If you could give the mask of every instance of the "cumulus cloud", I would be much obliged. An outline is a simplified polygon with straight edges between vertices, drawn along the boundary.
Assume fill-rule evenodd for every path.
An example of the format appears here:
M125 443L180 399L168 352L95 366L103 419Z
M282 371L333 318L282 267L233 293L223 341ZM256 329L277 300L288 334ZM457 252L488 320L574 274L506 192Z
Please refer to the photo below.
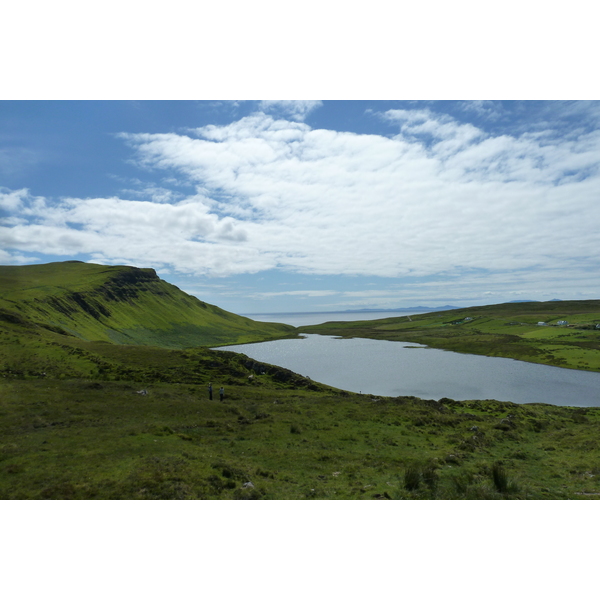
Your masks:
M228 217L220 218L200 202L187 202L176 204L158 204L148 201L128 201L117 198L65 199L49 208L46 203L28 196L27 190L18 190L10 195L4 194L14 206L16 199L23 205L20 214L28 217L13 225L0 228L0 243L6 248L57 255L90 254L101 262L142 262L146 264L167 265L182 272L206 273L212 270L229 274L259 270L264 264L254 252L248 251L246 259L234 260L230 246L244 240L247 234L235 221Z
M427 109L423 110L404 110L398 109L386 111L382 116L390 122L399 124L402 133L404 137L419 139L425 136L429 136L436 141L458 140L462 142L461 147L483 136L483 132L470 124L460 124L448 115L439 115Z
M19 253L11 253L0 249L0 264L11 265L16 265L27 264L31 262L31 258L26 256Z
M257 113L226 125L202 127L184 134L170 133L121 134L122 138L133 150L138 165L160 172L163 180L195 185L197 193L186 196L148 187L148 197L71 199L54 202L29 196L23 190L3 192L0 201L21 221L3 224L3 248L62 254L82 251L106 261L117 259L174 269L179 272L218 275L252 273L275 268L307 274L340 274L414 278L436 277L448 287L453 277L478 270L487 274L546 272L550 281L559 277L580 281L586 269L598 268L600 205L598 196L600 133L592 129L564 139L532 133L492 135L475 126L429 110L392 110L380 116L397 130L389 137L311 128L303 122Z
M28 190L26 189L12 191L6 188L0 188L0 209L7 211L17 211L20 207L24 198L28 197Z
M122 195L140 198L144 198L157 203L171 203L184 198L184 196L181 192L177 192L170 189L155 185L141 187L141 189L133 189L127 188L122 190Z

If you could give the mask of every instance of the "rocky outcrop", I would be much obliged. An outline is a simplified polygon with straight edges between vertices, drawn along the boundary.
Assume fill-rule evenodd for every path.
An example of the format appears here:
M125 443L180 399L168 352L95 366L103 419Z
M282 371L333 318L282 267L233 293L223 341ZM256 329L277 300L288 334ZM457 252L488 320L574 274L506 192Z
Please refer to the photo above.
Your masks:
M274 380L288 385L292 387L300 387L315 390L321 389L317 385L308 378L297 374L290 370L280 367L248 359L244 364L249 369L260 375L268 375Z

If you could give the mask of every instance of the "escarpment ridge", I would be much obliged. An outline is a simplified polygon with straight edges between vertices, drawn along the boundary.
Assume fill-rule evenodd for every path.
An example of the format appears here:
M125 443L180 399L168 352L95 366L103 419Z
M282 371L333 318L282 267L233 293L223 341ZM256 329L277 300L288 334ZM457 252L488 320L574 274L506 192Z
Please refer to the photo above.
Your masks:
M45 264L18 266L0 266L0 322L31 330L37 328L90 341L103 341L121 344L152 345L168 348L179 348L265 340L289 334L294 328L283 324L261 323L234 314L204 302L161 279L154 269L125 266L110 266L71 261Z

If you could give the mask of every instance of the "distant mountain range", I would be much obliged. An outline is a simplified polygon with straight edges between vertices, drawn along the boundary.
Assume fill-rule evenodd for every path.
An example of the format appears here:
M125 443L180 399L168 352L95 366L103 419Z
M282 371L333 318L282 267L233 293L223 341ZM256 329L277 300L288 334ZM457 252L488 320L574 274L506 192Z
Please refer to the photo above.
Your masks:
M446 305L444 306L431 307L427 306L418 306L401 308L387 309L348 309L340 312L350 313L355 312L399 312L422 311L440 311L460 309L468 307L459 307L451 305ZM506 303L521 303L542 302L536 300L513 300ZM562 299L555 298L550 301L553 302L562 302Z
M399 312L422 311L438 311L458 309L463 307L459 307L450 305L443 306L434 307L424 306L420 306L400 308L388 309L350 309L339 312L349 313L358 312Z
M460 309L469 307L461 307L450 305L433 307L427 306L418 306L389 309L350 309L338 312L350 313L357 312L399 312L422 311L440 311ZM521 303L542 302L536 300L513 300L506 303ZM559 301L563 301L555 297L551 302Z

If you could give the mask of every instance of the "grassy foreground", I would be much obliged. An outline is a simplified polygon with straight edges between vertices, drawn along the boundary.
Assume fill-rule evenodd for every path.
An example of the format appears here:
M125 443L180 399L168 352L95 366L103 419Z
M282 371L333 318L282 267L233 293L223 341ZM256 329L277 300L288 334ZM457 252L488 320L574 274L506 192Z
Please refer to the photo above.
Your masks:
M155 349L152 371L148 371L148 356L131 357L131 348L112 346L114 364L120 348L128 378L120 379L117 370L103 374L105 379L57 379L9 376L0 379L0 499L511 499L591 499L600 497L599 409L504 403L491 400L459 402L446 399L437 402L410 397L382 398L348 393L324 386L277 367L263 365L238 354L198 349L183 351ZM208 401L206 385L211 381L215 390L212 401ZM219 403L217 389L225 385L225 401Z
M302 332L345 337L363 337L376 339L422 343L431 347L466 353L512 358L525 361L581 370L600 371L600 329L595 327L600 324L600 300L510 303L459 309L372 321L334 322L299 328Z

